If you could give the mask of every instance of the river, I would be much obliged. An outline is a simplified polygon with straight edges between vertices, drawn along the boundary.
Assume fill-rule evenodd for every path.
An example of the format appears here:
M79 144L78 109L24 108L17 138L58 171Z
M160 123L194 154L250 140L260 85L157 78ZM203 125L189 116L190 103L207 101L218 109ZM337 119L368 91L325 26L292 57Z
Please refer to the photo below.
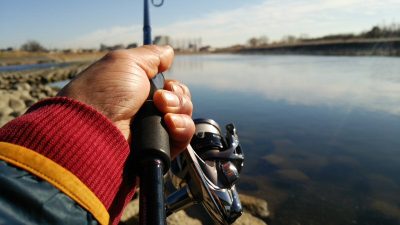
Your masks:
M255 195L268 201L272 216L269 225L378 225L400 225L400 62L399 58L381 57L280 56L256 55L200 55L198 56L177 56L173 66L165 75L168 78L181 80L190 87L195 108L194 118L212 118L222 125L232 122L236 124L243 149L246 155L245 166L238 186L239 192Z
M213 118L222 125L233 121L237 126L240 139L246 155L245 167L238 187L239 191L267 199L272 213L272 218L269 224L276 225L312 225L333 224L337 225L356 224L400 224L400 58L379 57L276 56L257 55L202 55L198 56L177 56L172 68L165 77L182 80L191 88L195 109L194 117Z

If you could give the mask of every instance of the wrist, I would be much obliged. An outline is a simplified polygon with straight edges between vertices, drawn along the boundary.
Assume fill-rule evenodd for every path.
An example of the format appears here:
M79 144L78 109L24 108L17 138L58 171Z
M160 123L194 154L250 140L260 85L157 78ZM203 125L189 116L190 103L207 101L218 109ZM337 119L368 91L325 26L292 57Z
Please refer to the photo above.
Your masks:
M119 130L103 115L91 107L75 100L63 97L57 97L44 100L32 106L27 113L5 125L0 130L0 141L16 144L35 151L60 165L75 175L95 194L110 212L110 216L113 217L112 212L117 215L121 212L123 205L134 190L134 175L127 175L124 169L130 152L129 145Z

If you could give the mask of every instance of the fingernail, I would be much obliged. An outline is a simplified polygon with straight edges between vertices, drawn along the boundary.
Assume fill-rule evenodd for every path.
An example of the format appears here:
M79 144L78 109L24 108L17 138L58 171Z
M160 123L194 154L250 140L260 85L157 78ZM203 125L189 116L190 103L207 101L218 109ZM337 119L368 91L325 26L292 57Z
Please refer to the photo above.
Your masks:
M180 102L178 96L170 92L164 91L163 94L163 96L166 101L168 107L178 107Z
M183 90L182 87L177 84L172 84L171 87L172 90L177 93L182 94L183 94Z
M184 117L174 114L172 114L171 117L171 119L175 128L177 129L186 128L186 119Z

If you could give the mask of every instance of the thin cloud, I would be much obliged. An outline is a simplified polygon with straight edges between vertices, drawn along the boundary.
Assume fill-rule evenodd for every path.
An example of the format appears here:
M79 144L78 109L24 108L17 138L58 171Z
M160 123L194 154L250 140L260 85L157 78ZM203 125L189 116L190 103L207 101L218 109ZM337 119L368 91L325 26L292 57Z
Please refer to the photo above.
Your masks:
M268 0L258 5L251 5L233 10L219 11L207 14L200 18L190 19L154 29L155 34L169 35L174 38L193 38L202 37L203 44L210 44L214 46L224 46L241 43L245 43L249 37L265 35L275 40L285 35L296 35L307 34L312 37L334 33L351 32L359 32L379 23L385 22L400 21L400 1L394 0L377 1L373 0L296 0ZM141 25L133 25L128 27L114 27L93 32L77 38L73 41L67 44L75 46L96 45L100 43L112 44L121 43L127 44L133 40L141 41Z
M109 29L104 29L95 31L76 38L63 44L64 46L73 47L82 47L80 48L89 47L97 47L101 44L113 45L122 43L125 44L131 43L135 40L140 40L141 32L142 28L137 25L131 25L133 26L125 27L121 26L113 27Z

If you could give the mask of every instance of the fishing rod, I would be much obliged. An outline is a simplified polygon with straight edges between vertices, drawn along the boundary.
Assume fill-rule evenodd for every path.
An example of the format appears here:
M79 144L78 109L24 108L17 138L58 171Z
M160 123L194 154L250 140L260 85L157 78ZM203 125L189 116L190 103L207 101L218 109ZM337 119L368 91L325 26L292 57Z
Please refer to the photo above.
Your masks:
M163 88L165 79L164 74L160 73L150 80L151 88L148 98L135 117L131 129L133 136L133 153L135 169L140 179L139 214L139 224L160 225L166 224L166 217L178 211L197 203L201 203L216 224L231 224L242 215L242 207L236 187L243 165L244 157L235 126L231 124L226 125L226 134L224 138L219 126L213 119L194 119L196 130L190 144L184 152L179 155L170 163L170 149L168 132L163 121L163 115L156 109L152 98L156 90ZM148 0L144 0L143 45L152 44L149 7ZM168 171L175 190L165 197L164 184L164 176ZM153 6L160 7L165 2L162 0L157 4L151 0Z
M164 77L162 73L158 73L154 78L150 79L151 88L147 99L135 117L131 129L133 136L133 151L136 168L140 181L139 208L139 221L141 225L149 224L152 225L162 225L166 224L164 196L164 174L170 169L170 153L169 136L163 120L163 116L156 108L153 101L153 96L156 90L164 88ZM144 9L143 44L148 45L152 44L149 8L148 0L144 0ZM161 6L163 2L156 4L152 1L153 6Z

